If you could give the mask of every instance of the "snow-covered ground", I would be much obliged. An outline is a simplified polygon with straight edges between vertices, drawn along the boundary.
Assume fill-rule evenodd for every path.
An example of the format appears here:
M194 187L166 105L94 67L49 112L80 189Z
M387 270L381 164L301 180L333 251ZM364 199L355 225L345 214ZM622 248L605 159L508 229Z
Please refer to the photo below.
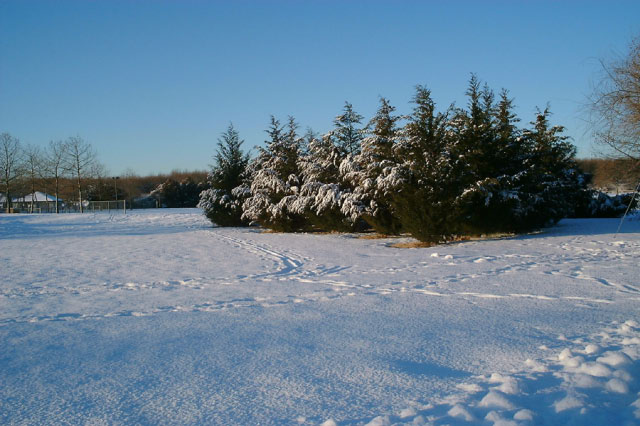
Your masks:
M389 247L399 239L363 239L353 235L266 234L257 229L213 229L197 209L173 210L162 209L113 214L0 215L0 424L398 424L640 424L640 220L626 222L616 238L617 220L567 220L542 233L514 238L464 242L429 248L402 249Z

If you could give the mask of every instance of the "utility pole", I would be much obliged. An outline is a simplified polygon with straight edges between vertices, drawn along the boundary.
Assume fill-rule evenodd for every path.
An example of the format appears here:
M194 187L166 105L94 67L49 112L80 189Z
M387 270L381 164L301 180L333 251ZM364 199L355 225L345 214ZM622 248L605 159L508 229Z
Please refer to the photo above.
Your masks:
M112 177L112 178L114 181L115 199L116 203L118 200L117 185L117 181L119 178L117 175L116 177ZM117 204L116 205L117 207Z

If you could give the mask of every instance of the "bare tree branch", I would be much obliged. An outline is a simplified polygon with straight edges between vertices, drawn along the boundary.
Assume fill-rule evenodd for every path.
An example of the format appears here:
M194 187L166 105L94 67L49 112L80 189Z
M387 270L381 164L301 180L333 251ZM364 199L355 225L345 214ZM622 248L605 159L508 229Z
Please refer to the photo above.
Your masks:
M640 36L630 43L629 51L626 56L618 58L608 63L601 60L603 73L602 78L594 88L593 92L589 98L590 104L590 121L593 134L597 143L606 148L611 157L628 158L640 163Z
M97 156L95 151L91 145L80 137L68 137L65 143L66 158L65 165L66 169L70 171L76 181L77 186L79 207L81 214L83 211L83 191L82 182L84 178L89 177L94 165L97 161Z
M4 189L4 195L6 199L6 211L8 214L11 210L11 204L12 200L11 191L13 182L22 175L22 153L19 140L8 133L2 133L0 136L0 173Z
M24 150L24 163L26 175L28 176L30 187L31 187L30 213L34 212L35 201L37 203L36 194L36 186L40 174L40 170L43 161L42 157L42 153L39 147L28 144Z
M65 169L66 147L65 142L58 140L60 141L50 141L45 154L46 157L45 174L54 180L55 209L56 213L59 213L60 179L64 176L66 171Z

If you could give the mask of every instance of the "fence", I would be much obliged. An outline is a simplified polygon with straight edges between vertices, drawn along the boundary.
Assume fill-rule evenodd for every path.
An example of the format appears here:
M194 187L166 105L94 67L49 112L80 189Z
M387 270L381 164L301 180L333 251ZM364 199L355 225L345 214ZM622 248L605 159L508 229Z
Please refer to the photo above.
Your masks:
M111 200L107 201L84 201L82 211L85 212L121 212L126 213L127 209L130 209L130 203L124 200ZM12 202L11 206L10 213L56 213L55 201L37 201L32 204L31 202ZM58 202L58 211L61 213L79 213L81 210L78 202ZM0 208L0 213L4 213L7 207L3 204Z
M84 201L83 204L83 212L123 211L125 214L127 210L160 208L159 200L150 197L144 198L137 198L130 200ZM32 204L30 200L26 201L12 201L10 213L56 213L56 205L55 201L36 201ZM69 202L58 201L58 211L61 213L71 213L80 212L79 203L76 201L67 201ZM6 212L6 203L0 199L0 214Z
M34 201L33 203L25 201L15 202L15 201L11 203L10 213L55 213L55 201ZM6 212L6 204L2 203L0 206L0 213ZM59 208L62 212L62 203L59 203Z
M127 208L127 201L123 200L110 200L106 201L87 201L83 202L82 212L116 212L121 211L126 214ZM74 212L80 212L79 203L75 202L76 203L65 204L65 211Z

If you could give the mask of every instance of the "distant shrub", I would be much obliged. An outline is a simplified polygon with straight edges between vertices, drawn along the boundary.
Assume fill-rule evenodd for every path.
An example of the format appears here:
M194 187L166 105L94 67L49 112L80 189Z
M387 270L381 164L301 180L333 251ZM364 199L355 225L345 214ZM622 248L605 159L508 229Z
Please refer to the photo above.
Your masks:
M616 195L612 195L596 190L587 191L576 207L575 213L571 217L584 218L610 218L621 217L626 211L633 198L633 203L629 210L637 209L640 204L637 196L634 198L635 193L629 193Z
M199 195L205 188L205 183L196 183L190 177L180 182L170 179L169 179L157 187L151 194L153 197L157 198L162 206L171 208L190 207L196 207L199 201Z

